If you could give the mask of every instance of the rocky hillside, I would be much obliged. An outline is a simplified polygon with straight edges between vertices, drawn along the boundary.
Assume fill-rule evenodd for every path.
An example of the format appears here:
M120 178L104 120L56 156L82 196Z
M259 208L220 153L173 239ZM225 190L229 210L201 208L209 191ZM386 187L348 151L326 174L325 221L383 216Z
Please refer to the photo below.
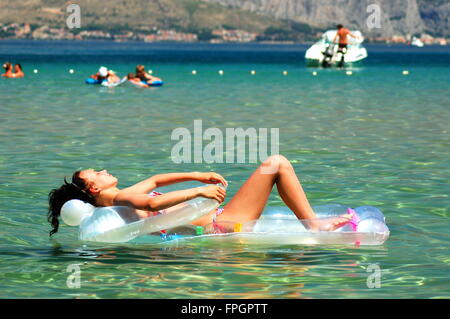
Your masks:
M237 8L278 19L286 19L307 24L314 27L325 28L341 23L352 28L358 28L365 34L369 36L377 36L390 37L397 34L401 35L416 34L426 32L435 35L450 36L450 0L444 0L203 0L209 2L218 3L229 8ZM367 12L368 4L378 4L381 10L381 28L368 28L366 21L370 13Z
M75 3L81 6L82 30L107 30L111 32L118 32L142 30L173 29L182 32L190 32L198 34L200 40L207 39L213 29L219 28L243 30L259 34L259 40L291 40L298 41L314 39L316 33L340 23L352 28L358 28L368 37L390 37L394 35L415 35L426 32L434 36L450 36L450 0L78 0L74 1L58 0L0 0L0 24L30 23L32 30L44 25L54 28L65 28L65 22L68 14L65 9L69 3ZM381 7L381 28L367 28L367 6L374 3Z
M422 20L425 25L427 33L429 33L432 35L440 35L450 37L450 0L418 0L419 10Z
M110 30L118 29L118 30L164 28L165 29L171 28L186 31L196 31L215 28L219 26L228 26L239 29L243 29L254 32L260 32L271 26L280 27L285 24L267 16L255 14L244 10L227 8L217 3L210 3L199 0L77 0L73 1L57 0L0 0L0 24L13 23L26 23L39 25L46 24L51 27L58 28L64 27L67 16L66 8L69 3L77 3L81 9L81 24L83 29L94 29L98 28Z

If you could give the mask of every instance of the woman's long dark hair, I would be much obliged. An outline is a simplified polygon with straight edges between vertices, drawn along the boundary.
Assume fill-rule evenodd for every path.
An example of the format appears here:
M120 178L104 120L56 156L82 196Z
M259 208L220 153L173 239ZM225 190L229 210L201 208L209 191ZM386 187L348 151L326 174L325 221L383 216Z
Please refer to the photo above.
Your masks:
M53 228L49 234L51 236L57 232L59 227L59 219L61 207L68 201L74 199L79 199L83 201L91 204L95 206L95 198L89 193L88 188L86 181L79 177L81 171L76 171L72 176L72 181L69 183L64 177L64 184L60 188L51 190L48 197L49 201L48 217L47 218L49 222Z

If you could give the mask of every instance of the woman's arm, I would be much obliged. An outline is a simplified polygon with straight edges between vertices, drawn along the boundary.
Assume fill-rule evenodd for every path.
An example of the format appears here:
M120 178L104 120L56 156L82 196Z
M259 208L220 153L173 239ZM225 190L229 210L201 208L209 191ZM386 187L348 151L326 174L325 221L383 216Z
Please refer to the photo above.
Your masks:
M197 172L193 172L189 173L175 173L161 174L155 175L134 185L124 189L123 191L133 193L143 194L144 193L148 193L156 188L165 186L170 185L176 183L187 181L196 180Z
M124 189L124 191L132 193L137 193L139 194L148 193L154 189L157 188L177 183L189 181L193 181L193 180L205 183L212 184L222 183L225 187L227 184L226 180L222 176L218 174L213 172L209 173L193 172L187 173L174 173L160 174L153 176L130 187Z
M171 192L154 197L150 197L145 194L141 194L129 193L123 190L114 198L113 205L129 206L140 210L153 211L157 211L168 208L189 200L200 196L217 200L221 204L225 198L226 191L218 186L212 185L210 186L206 186Z

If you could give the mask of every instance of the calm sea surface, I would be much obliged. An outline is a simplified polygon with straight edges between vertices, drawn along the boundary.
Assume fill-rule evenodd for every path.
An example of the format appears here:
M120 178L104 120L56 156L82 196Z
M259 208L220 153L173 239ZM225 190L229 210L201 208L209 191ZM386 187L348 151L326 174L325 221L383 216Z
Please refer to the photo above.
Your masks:
M306 68L303 58L307 45L242 45L43 42L0 41L0 60L21 63L27 76L23 79L0 79L0 298L373 298L450 298L449 210L450 144L449 138L450 100L450 47L409 48L368 45L369 58L362 64L352 68L353 76L347 76L344 71ZM63 225L53 239L48 238L49 225L46 220L47 196L50 189L61 185L63 177L80 168L105 168L120 179L120 186L126 186L157 173L199 170L219 172L229 180L228 198L232 197L257 164L174 164L171 159L171 132L178 127L192 128L195 119L203 120L203 128L280 128L280 152L291 160L313 205L336 203L351 206L371 205L379 207L385 215L392 234L384 246L368 247L298 246L268 247L200 245L166 248L149 245L94 245L77 242L77 229ZM140 89L125 84L113 89L84 85L84 79L104 65L124 75L141 63L166 82L162 88ZM370 264L377 264L382 271L380 287L371 289L367 286ZM68 266L76 264L81 270L80 288L68 288ZM269 206L282 206L282 202L274 189Z

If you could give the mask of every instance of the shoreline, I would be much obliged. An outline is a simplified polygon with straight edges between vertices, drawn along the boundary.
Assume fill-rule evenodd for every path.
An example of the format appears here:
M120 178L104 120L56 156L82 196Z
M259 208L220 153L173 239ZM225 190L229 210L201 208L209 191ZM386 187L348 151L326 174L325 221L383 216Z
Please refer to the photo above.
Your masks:
M225 41L221 42L199 41L154 41L150 42L137 40L129 40L121 41L102 39L91 39L87 40L69 39L36 39L14 38L0 38L0 43L14 42L59 43L106 43L127 44L129 43L134 44L159 45L167 44L194 45L209 45L213 46L228 45L233 45L237 46L244 45L271 45L275 46L278 45L282 46L311 45L318 41L293 42L295 41L259 41L239 42ZM417 48L421 49L429 47L449 47L450 43L444 45L440 44L429 44L421 48L409 45L405 43L370 41L366 41L362 44L364 45L392 46Z

